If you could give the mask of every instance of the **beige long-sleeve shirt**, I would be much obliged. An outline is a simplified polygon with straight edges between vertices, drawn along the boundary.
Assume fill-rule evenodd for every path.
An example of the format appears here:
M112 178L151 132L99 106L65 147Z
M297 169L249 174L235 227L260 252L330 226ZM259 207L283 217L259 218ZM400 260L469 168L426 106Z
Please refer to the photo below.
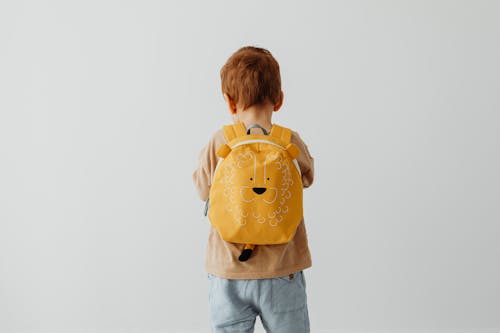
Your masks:
M227 279L254 279L271 278L290 274L311 267L312 264L304 219L299 224L292 240L286 244L268 245L257 245L248 261L240 262L238 258L242 251L244 245L225 241L220 236L215 228L211 224L208 239L206 258L206 272ZM226 143L223 131L219 130L212 136L207 145L198 153L199 164L193 175L193 179L201 199L208 200L210 187L218 160L215 152L221 144ZM291 141L299 147L300 151L297 161L301 171L303 185L306 189L313 183L314 175L314 161L306 145L302 140L297 132L292 131Z

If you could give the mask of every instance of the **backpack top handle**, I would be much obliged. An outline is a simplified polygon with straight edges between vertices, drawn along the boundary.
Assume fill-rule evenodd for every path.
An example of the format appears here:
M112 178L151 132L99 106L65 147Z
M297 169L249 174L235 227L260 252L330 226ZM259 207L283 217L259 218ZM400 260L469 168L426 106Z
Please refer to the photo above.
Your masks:
M265 129L261 126L257 124L252 124L254 125L250 125L247 129L246 134L249 135L250 135L250 132L252 128L260 128L262 131L264 135L269 135L269 134L266 129Z
M250 134L250 128L260 128L264 135L274 138L280 141L284 147L291 143L292 132L289 128L282 127L276 124L272 124L272 127L270 132L263 128L257 124L250 125L248 129L246 127L243 122L238 122L231 125L227 125L223 126L223 132L227 144L238 138L243 138Z

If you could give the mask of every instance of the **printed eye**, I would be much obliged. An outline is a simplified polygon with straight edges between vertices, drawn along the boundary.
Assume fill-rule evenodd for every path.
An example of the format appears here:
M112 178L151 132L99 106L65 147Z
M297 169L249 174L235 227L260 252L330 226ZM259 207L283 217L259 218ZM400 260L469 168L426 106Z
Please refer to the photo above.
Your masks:
M250 178L251 182L253 179L251 176Z
M268 180L270 180L269 176L267 179Z

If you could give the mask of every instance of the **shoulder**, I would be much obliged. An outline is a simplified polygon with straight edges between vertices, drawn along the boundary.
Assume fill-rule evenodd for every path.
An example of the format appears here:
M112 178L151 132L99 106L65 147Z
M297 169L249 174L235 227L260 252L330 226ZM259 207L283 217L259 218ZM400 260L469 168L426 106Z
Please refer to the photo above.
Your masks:
M212 141L217 144L220 144L225 143L226 139L225 141L224 133L221 127L220 129L216 130L213 134L211 138L211 142Z
M221 129L217 129L219 130L214 131L210 137L208 142L208 146L213 149L215 149L225 142L226 141L224 135L223 130Z
M296 131L292 130L291 140L291 144L292 143L298 146L301 151L304 152L308 159L312 159L311 153L310 153L308 145L304 142L303 137Z
M307 147L306 143L305 143L303 138L297 131L293 130L291 130L292 133L291 138L291 142L299 146L304 146L306 149Z
M297 131L293 130L291 130L292 134L291 137L291 141L294 143L300 142L299 143L303 142L303 141L300 135Z

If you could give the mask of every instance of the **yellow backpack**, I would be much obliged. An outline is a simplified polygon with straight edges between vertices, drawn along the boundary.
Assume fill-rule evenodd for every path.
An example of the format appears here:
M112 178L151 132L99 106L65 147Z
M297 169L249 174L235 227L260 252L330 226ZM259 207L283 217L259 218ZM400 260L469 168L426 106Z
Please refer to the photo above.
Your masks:
M244 124L241 122L223 127L226 144L221 145L216 153L219 158L210 189L208 216L211 223L225 241L245 244L243 251L239 257L240 261L247 261L256 245L285 243L291 240L303 216L302 197L303 186L299 167L296 159L300 152L297 146L291 143L292 130L273 124L269 134L260 125L252 125L247 130ZM258 126L264 134L250 134L250 129Z

